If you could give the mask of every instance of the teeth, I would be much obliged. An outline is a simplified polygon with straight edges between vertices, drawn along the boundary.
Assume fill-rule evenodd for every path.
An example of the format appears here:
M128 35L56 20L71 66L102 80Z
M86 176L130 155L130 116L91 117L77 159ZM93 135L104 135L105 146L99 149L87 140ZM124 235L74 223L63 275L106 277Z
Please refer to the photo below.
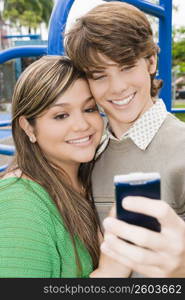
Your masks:
M115 101L115 100L111 102L117 105L126 105L127 104L133 99L134 95L133 93L132 95L131 95L125 99L123 100Z
M90 137L89 135L88 137L76 140L67 141L69 142L67 143L74 144L84 143L88 141L89 141Z

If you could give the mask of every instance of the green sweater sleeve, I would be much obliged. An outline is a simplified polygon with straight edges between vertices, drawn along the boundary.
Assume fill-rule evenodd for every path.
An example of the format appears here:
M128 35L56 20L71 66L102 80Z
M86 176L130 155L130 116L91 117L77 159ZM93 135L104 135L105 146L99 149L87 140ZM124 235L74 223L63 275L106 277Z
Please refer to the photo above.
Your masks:
M52 215L45 201L44 201L35 193L31 189L27 188L24 184L18 183L11 184L8 188L3 188L3 183L7 180L1 180L0 187L0 277L31 277L29 278L38 277L42 278L51 277L60 277L61 262L59 258L55 241L55 233L53 224Z

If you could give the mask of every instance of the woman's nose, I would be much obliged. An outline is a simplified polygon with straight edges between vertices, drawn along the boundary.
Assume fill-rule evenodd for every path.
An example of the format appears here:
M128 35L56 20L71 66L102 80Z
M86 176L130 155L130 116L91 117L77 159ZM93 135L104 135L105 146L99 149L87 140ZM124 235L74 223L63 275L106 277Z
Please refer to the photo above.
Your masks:
M80 114L79 114L73 117L73 130L78 131L85 131L89 129L90 125L86 118L85 117L83 113L82 113Z

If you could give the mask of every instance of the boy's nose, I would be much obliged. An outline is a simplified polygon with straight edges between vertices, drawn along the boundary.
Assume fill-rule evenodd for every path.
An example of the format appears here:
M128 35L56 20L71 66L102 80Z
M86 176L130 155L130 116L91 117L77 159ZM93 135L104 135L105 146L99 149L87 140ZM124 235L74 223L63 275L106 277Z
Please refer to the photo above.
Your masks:
M112 94L115 95L121 96L126 89L127 89L127 85L125 81L125 80L122 79L121 76L118 76L113 78L112 77L111 82L109 87Z

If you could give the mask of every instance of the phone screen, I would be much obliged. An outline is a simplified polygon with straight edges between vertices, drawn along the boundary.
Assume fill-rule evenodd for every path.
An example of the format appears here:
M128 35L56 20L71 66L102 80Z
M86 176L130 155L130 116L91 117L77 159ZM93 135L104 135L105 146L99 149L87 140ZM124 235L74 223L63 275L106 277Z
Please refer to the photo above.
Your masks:
M115 192L116 204L117 218L131 224L144 227L157 232L160 232L161 228L160 224L156 218L139 213L126 210L122 206L122 202L126 196L142 196L158 200L160 200L161 196L160 189L160 175L157 173L132 173L127 175L115 176L114 179Z

